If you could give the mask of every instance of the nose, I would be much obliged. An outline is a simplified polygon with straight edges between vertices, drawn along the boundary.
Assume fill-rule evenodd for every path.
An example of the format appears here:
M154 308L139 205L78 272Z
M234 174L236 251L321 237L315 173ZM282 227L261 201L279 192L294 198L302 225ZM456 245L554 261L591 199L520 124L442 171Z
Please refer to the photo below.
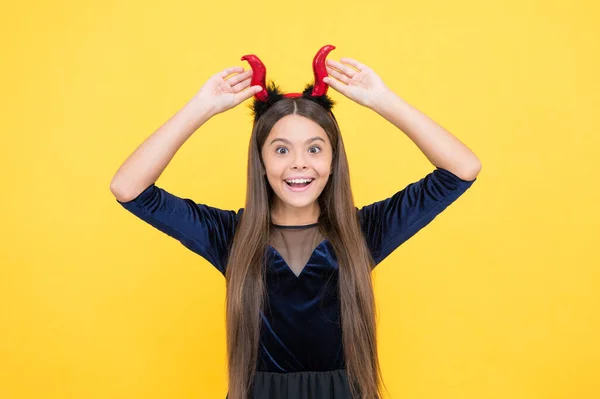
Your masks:
M307 169L307 166L302 164L293 164L292 167L292 169L297 170L303 170Z
M308 167L305 160L304 159L303 154L299 153L298 153L294 159L294 160L291 167L295 170L303 170L308 168Z

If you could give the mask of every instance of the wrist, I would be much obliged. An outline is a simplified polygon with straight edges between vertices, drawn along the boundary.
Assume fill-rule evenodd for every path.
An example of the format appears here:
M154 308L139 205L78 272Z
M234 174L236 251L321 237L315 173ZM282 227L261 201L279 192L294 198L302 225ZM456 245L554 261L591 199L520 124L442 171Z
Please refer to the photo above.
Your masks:
M379 112L379 110L385 109L388 104L394 99L394 94L391 90L387 89L375 97L373 101L372 107L371 107L374 111Z
M197 97L193 97L185 106L189 111L194 119L199 123L202 124L212 117L216 114L212 106L201 99Z
M390 110L397 108L398 101L401 101L400 97L390 90L388 89L379 95L378 95L373 103L372 109L379 114L384 117L389 114Z

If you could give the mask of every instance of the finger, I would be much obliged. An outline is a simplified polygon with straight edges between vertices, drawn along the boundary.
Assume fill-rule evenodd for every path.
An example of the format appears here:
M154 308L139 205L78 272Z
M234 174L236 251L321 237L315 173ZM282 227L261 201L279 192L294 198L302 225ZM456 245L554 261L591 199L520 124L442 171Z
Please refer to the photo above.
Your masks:
M249 78L252 74L252 68L241 73L234 75L225 81L229 83L232 87L240 82Z
M337 80L333 78L329 77L325 77L323 80L326 84L332 87L337 91L343 94L348 97L349 95L349 89L347 85L343 84Z
M347 66L342 64L341 63L334 60L326 60L329 65L334 67L351 78L356 74L356 71L350 67Z
M244 70L244 68L240 66L235 66L233 67L229 67L222 71L217 74L219 77L224 78L231 74L231 73L238 72L243 72Z
M237 93L250 86L251 82L251 79L246 79L231 87L234 93Z
M358 61L351 58L343 57L340 60L340 61L351 65L357 69L357 70L361 71L368 68L369 67L364 64L363 64Z
M329 74L340 81L346 84L349 84L351 80L348 76L342 74L338 71L332 68L328 67L326 67Z
M241 91L238 93L234 94L234 104L237 105L251 97L262 90L262 87L258 86L252 86L252 87L246 90Z

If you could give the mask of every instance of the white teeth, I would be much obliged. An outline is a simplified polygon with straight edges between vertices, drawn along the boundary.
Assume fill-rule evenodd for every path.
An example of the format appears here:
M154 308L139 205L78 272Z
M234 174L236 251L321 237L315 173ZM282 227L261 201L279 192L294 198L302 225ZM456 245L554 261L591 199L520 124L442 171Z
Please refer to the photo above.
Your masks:
M312 181L314 179L293 179L291 180L286 180L286 182L291 183L308 183Z

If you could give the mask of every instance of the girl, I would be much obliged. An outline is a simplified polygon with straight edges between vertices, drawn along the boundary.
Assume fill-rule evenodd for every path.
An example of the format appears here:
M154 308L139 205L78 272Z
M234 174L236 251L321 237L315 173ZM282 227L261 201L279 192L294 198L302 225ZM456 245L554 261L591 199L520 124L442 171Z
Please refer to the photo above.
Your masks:
M315 82L300 93L281 94L275 84L265 87L265 67L255 55L243 56L253 68L231 67L211 77L190 101L141 145L122 165L111 182L111 191L124 208L206 259L223 274L226 280L226 309L229 386L227 397L232 399L255 398L329 399L381 397L382 379L377 355L375 309L371 278L372 269L403 243L429 223L472 185L481 168L478 158L455 137L393 93L371 68L353 59L343 58L339 62L325 59L334 46L324 46L314 59ZM221 209L176 196L154 184L179 148L209 118L236 106L253 95L254 122L248 151L247 188L245 207L237 211ZM435 167L432 172L386 199L357 209L353 201L348 164L340 130L331 109L333 102L325 95L329 86L359 104L375 111L408 135Z

